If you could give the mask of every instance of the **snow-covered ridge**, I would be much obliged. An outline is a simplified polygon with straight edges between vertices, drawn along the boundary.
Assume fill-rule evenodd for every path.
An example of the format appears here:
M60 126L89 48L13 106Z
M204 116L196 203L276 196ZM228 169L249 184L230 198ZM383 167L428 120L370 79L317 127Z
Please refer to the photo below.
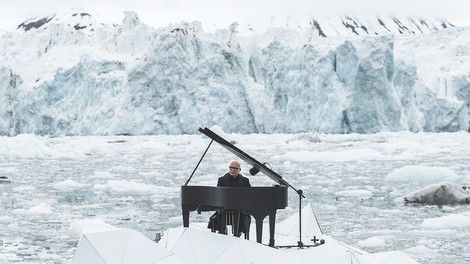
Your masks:
M26 20L18 25L17 30L25 31L26 32L31 30L38 29L46 30L50 25L59 24L66 26L66 28L83 31L87 31L88 33L92 33L95 31L95 27L100 26L106 25L107 23L103 21L98 20L98 16L81 9L75 8L68 12L62 13L56 13L48 16L42 17L38 17L30 18Z
M394 34L417 34L430 33L449 28L456 27L452 23L444 19L389 16L380 16L368 17L344 15L332 16L315 15L307 18L297 20L293 19L286 19L284 26L299 30L312 30L318 33L318 37L345 36L373 35ZM93 33L95 25L105 25L107 23L96 20L99 16L80 9L74 9L69 12L61 14L53 14L49 16L30 18L18 25L17 29L27 31L40 28L44 29L53 24L63 24L76 30L87 30ZM261 28L274 27L278 27L280 22L268 24L263 26L237 21L239 33L244 33L256 31L260 34Z
M196 133L196 127L217 125L227 132L252 133L296 132L311 131L334 133L393 131L468 131L470 127L470 95L466 88L469 84L470 52L468 45L470 34L468 28L453 27L449 22L435 23L428 20L385 19L361 20L353 17L319 18L301 30L294 25L274 28L262 33L253 31L251 35L243 35L243 22L235 22L226 29L222 28L212 33L205 32L201 22L171 24L159 29L143 24L135 12L126 12L122 24L108 24L84 10L73 10L69 13L25 21L17 31L3 33L0 40L0 135L15 135L25 133L45 135L64 135L169 134Z
M336 17L315 17L311 18L310 23L320 37L341 36L381 35L394 34L418 34L429 33L453 27L455 27L453 24L445 20L402 17L383 17L365 18L350 16L340 16Z

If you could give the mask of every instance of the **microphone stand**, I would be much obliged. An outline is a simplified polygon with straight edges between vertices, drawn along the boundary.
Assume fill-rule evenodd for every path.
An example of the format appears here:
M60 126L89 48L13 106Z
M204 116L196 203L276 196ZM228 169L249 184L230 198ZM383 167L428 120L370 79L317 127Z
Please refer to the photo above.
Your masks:
M297 192L299 199L299 236L298 247L303 249L304 245L302 241L302 218L301 214L302 208L302 202L303 192L300 188Z

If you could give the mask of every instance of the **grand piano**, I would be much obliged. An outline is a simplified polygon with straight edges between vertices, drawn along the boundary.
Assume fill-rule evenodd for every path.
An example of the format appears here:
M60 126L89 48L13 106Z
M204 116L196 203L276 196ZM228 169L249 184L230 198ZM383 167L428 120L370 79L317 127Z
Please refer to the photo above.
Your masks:
M279 175L266 166L266 163L261 163L232 144L224 139L214 132L207 128L198 128L200 132L212 139L207 148L193 172L186 182L181 188L181 199L183 222L183 227L189 227L189 215L192 210L197 212L222 210L239 211L252 216L256 222L256 238L258 243L262 243L263 220L269 215L269 227L270 235L269 246L274 247L274 237L276 209L284 209L287 205L288 196L287 191L288 187L294 188ZM201 186L190 186L188 184L211 145L213 141L217 142L223 147L247 163L251 165L250 174L254 175L258 172L261 172L276 182L277 184L272 187L223 187Z

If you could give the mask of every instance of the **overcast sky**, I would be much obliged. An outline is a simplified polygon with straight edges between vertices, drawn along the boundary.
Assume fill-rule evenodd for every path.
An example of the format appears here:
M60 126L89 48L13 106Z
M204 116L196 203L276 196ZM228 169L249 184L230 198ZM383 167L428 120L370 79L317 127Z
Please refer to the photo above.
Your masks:
M99 14L104 20L121 24L124 10L137 12L140 18L144 23L154 27L165 26L171 22L190 21L200 20L204 24L215 23L226 26L235 21L241 21L255 24L259 21L266 21L289 17L304 17L308 15L323 14L380 15L394 15L415 16L435 18L444 18L457 25L470 25L470 0L233 0L229 1L221 0L1 0L0 11L0 29L7 30L12 30L27 18L52 14L69 10L76 7L80 7L91 13Z

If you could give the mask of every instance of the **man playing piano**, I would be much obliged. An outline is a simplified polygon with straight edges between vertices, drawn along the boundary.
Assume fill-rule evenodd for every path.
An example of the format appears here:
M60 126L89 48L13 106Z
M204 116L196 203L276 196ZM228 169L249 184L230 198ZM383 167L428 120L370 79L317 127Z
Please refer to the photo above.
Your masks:
M214 232L217 230L221 233L226 234L226 225L232 225L233 231L237 230L238 234L234 234L237 236L240 236L242 232L245 233L245 238L248 238L249 228L251 220L251 215L246 215L240 211L236 212L230 212L218 211L212 215L209 221L208 227ZM218 178L217 187L251 187L251 185L248 178L245 177L240 174L241 168L240 163L235 160L229 163L229 171L223 176ZM234 227L235 223L239 223L237 228Z

